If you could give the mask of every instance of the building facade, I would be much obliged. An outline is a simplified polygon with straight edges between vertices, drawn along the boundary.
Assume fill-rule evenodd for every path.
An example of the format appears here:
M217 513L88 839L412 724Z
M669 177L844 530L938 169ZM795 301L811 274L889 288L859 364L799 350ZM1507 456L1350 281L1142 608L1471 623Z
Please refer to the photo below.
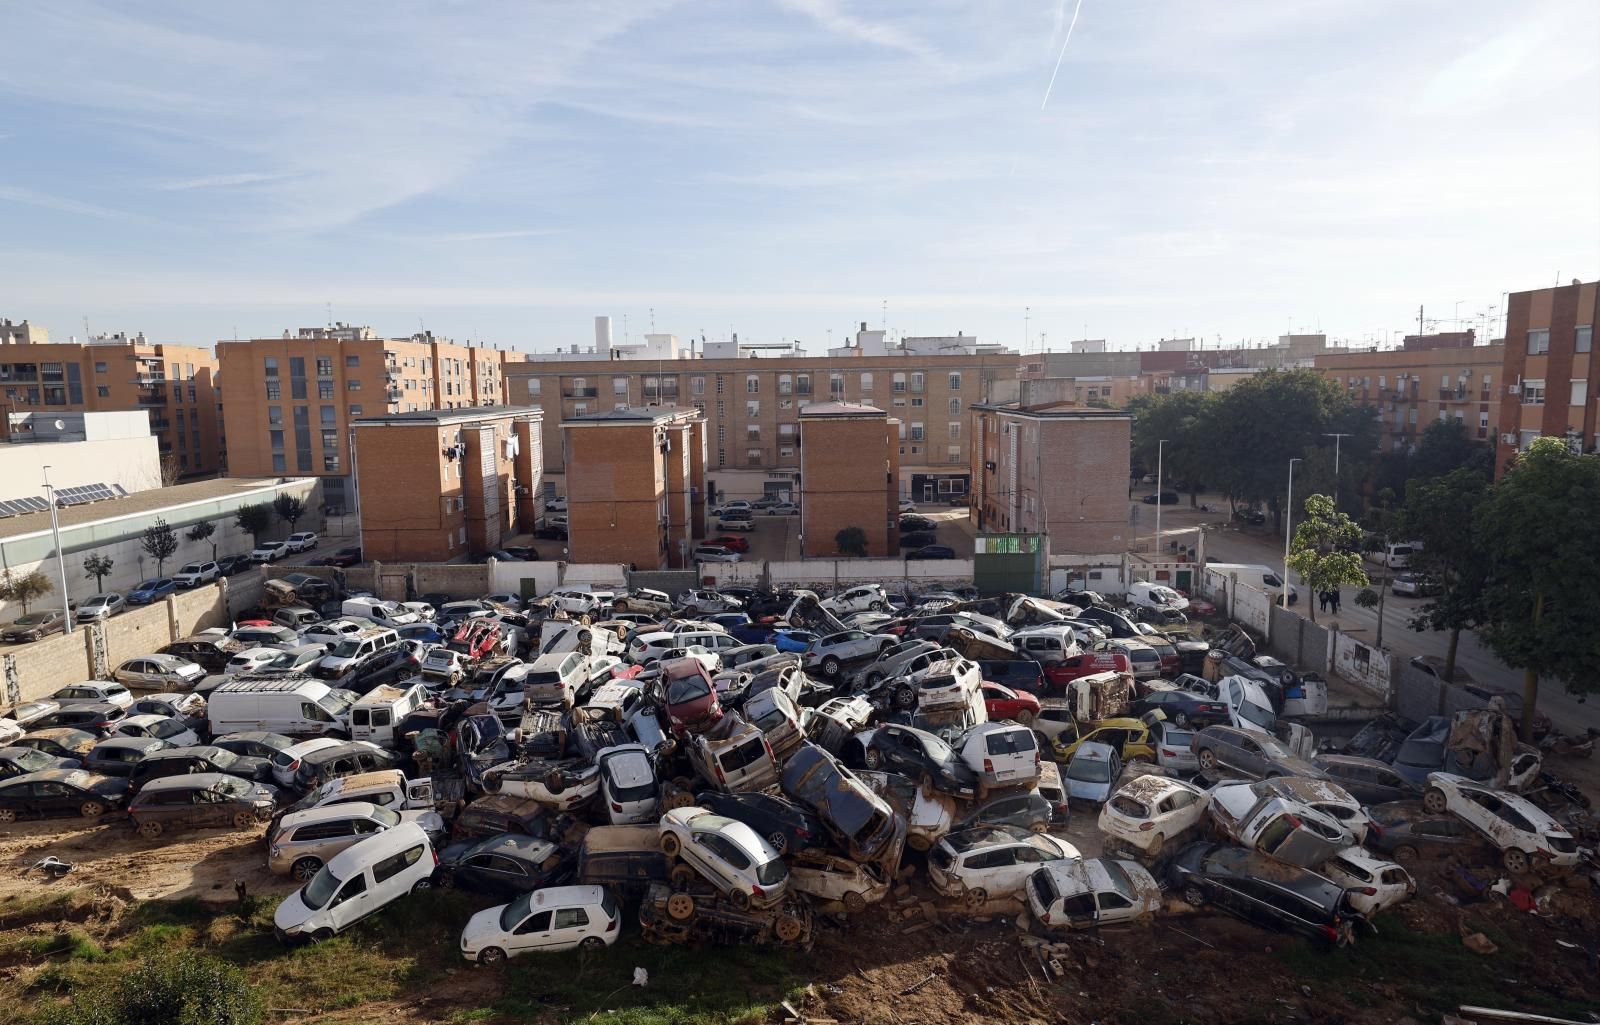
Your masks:
M0 392L8 412L100 412L139 411L147 416L168 481L214 476L226 469L226 450L220 423L215 360L209 349L152 343L142 335L109 334L91 337L89 341L50 342L48 332L37 326L0 322Z
M1317 356L1314 368L1345 388L1353 402L1375 408L1381 428L1380 449L1387 451L1405 451L1417 445L1426 426L1437 420L1455 420L1465 426L1469 437L1489 442L1500 419L1499 398L1503 392L1504 344L1460 346L1461 332L1441 336L1409 336L1403 348Z
M283 338L223 341L216 345L226 434L229 442L228 473L249 476L293 475L322 477L324 498L332 509L354 509L349 447L350 425L363 417L504 405L507 352L457 344L423 333L408 339L381 339L368 328L339 325L329 328L304 328Z
M623 564L642 570L692 567L693 541L705 533L705 420L694 408L667 409L658 407L611 410L572 416L561 423L568 506L568 561Z
M1512 293L1508 300L1501 387L1497 392L1500 428L1494 439L1497 475L1503 474L1518 453L1525 451L1534 439L1544 436L1564 437L1576 451L1591 452L1600 449L1600 421L1597 417L1597 396L1590 383L1600 379L1600 361L1594 350L1595 335L1600 324L1599 282L1575 282L1567 286Z
M882 558L898 555L899 458L901 422L875 406L838 402L812 404L799 413L800 493L802 552L805 557L823 557L838 554L837 533L851 527L859 527L866 535L866 556Z
M59 499L66 505L86 504L163 487L161 462L156 439L150 434L148 416L140 411L96 413L10 413L3 420L6 431L0 450L0 519L21 514L31 508L48 510L46 489L43 485L46 474Z
M1060 405L1030 406L979 404L973 411L975 441L974 492L971 516L978 531L1046 534L1051 555L1102 555L1127 551L1130 534L1128 507L1132 416L1120 411Z
M491 406L450 410L415 411L356 419L352 426L356 489L364 558L377 561L440 562L500 548L515 534L533 529L542 470L542 411L534 408Z

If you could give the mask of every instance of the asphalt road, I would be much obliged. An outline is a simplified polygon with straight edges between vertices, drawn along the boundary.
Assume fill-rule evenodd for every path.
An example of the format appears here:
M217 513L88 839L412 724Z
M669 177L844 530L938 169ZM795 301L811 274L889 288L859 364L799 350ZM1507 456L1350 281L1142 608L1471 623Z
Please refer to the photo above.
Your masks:
M1214 498L1212 507L1223 511L1208 514L1191 511L1186 504L1165 507L1162 513L1162 535L1166 541L1194 547L1197 543L1196 526L1205 525L1205 555L1212 561L1254 563L1283 567L1283 538L1271 534L1269 527L1239 529L1228 522L1226 503ZM1405 660L1417 655L1445 656L1449 640L1448 633L1411 630L1409 620L1427 600L1387 595L1383 612L1382 647ZM1555 681L1541 681L1538 706L1565 732L1580 732L1587 727L1600 728L1600 701L1582 702ZM1471 632L1462 632L1456 662L1478 682L1522 692L1522 673L1503 664ZM1356 588L1344 588L1339 615L1316 611L1315 620L1325 625L1334 621L1346 633L1376 646L1378 637L1378 611L1360 608L1353 600ZM1135 504L1138 509L1134 526L1142 539L1154 535L1154 508ZM1315 610L1315 597L1303 583L1290 574L1301 598L1291 610L1310 619L1308 608ZM1383 567L1368 563L1375 585Z

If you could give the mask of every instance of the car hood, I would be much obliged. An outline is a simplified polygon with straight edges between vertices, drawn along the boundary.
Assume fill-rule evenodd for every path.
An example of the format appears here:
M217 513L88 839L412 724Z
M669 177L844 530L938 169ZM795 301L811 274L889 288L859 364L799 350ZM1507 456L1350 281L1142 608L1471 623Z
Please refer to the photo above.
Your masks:
M93 782L89 788L96 795L115 800L120 800L126 797L130 788L129 780L122 778L103 778Z
M314 913L304 903L301 890L297 890L282 901L274 911L273 920L275 928L292 933L305 925Z
M403 823L414 823L431 836L444 836L447 827L442 817L436 812L428 810L412 809L399 812Z
M461 940L463 949L473 950L488 943L501 935L499 919L506 905L499 905L476 912L462 929Z

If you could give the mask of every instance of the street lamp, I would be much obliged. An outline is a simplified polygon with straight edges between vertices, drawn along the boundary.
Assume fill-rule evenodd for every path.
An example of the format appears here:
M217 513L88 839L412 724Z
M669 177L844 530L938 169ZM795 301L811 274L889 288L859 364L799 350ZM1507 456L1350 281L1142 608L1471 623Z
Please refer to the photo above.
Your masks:
M1335 465L1335 484L1333 496L1336 508L1337 504L1339 483L1340 448L1340 444L1343 437L1354 436L1349 433L1339 433L1325 432L1322 436L1329 437L1334 437L1336 442Z
M1163 464L1164 446L1167 439L1160 439L1158 443L1158 469L1156 487L1156 531L1155 544L1156 554L1159 558L1162 542L1161 537Z
M73 618L68 591L67 575L59 532L58 513L55 492L47 477L50 466L46 465L42 467L44 476L43 484L46 490L49 503L53 541L56 551L61 587L61 596L65 627L65 634L70 635L73 631Z
M1290 539L1292 535L1292 510L1293 480L1295 464L1303 460L1298 456L1289 460L1288 496L1285 517L1284 567L1282 581L1282 602L1285 609L1289 608L1289 568L1288 563L1290 551Z

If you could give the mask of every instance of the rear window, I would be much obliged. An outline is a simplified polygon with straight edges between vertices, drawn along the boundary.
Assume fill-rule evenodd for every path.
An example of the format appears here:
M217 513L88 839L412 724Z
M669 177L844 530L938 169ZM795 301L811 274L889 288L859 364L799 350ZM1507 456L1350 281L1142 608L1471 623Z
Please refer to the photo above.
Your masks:
M766 757L765 745L762 738L755 737L724 752L717 758L725 773L730 774L741 771L748 766Z
M1018 754L1033 753L1036 749L1036 744L1031 731L1024 729L995 731L986 735L985 742L987 753L991 755Z
M1149 817L1149 811L1145 805L1126 796L1118 795L1111 802L1112 809L1118 813L1129 817L1142 819Z
M1029 884L1042 906L1048 909L1057 897L1058 892L1050 872L1041 870L1035 872L1030 878Z
M929 860L936 866L942 869L948 869L954 862L955 856L946 846L941 844L933 849L929 855Z

